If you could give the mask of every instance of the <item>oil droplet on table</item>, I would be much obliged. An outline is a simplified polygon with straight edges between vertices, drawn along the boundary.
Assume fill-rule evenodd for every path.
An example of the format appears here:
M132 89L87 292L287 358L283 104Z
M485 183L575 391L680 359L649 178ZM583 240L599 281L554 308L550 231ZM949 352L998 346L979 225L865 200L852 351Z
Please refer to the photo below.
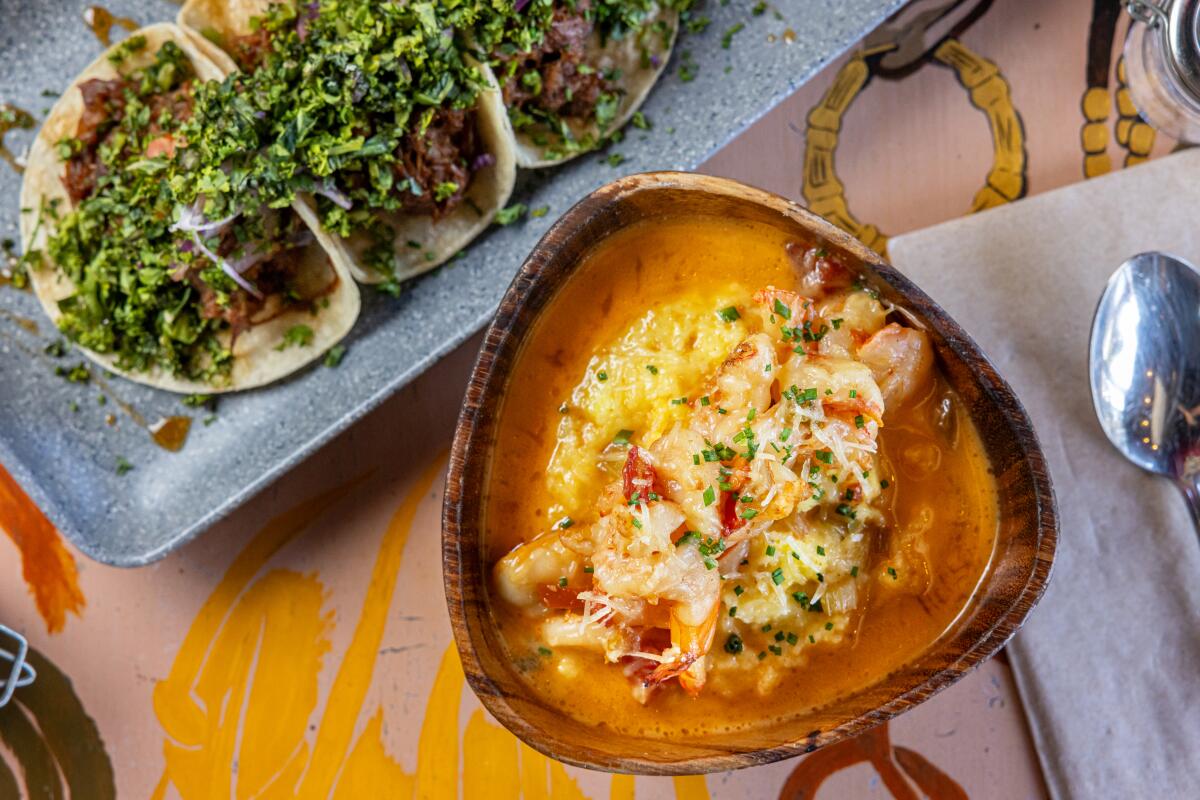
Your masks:
M187 438L192 421L190 417L184 416L172 416L161 419L150 426L149 431L156 444L165 449L177 453L183 446Z
M770 44L776 43L777 37L772 33L767 35L766 40Z
M9 103L0 103L0 158L7 162L12 169L19 173L24 172L24 167L4 144L4 137L10 130L25 130L32 129L35 124L34 118L27 112Z
M797 35L795 31L791 28L787 28L784 32L782 37L785 44L790 44L794 43Z
M111 33L114 25L119 26L131 32L138 28L137 22L132 19L113 15L111 12L101 6L93 5L86 8L83 13L83 19L97 39L103 46L107 47L111 45Z

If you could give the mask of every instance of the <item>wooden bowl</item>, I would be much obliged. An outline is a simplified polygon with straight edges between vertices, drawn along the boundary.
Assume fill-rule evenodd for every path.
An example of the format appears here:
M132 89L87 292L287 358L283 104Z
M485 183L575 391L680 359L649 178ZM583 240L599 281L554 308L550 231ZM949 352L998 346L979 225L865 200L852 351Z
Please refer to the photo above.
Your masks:
M631 176L603 186L570 209L538 243L510 286L488 331L470 381L453 444L443 514L443 571L450 617L467 680L489 712L526 743L552 758L581 767L627 773L672 775L713 772L758 765L806 753L857 734L912 707L950 685L996 651L1013 635L1042 595L1050 574L1057 538L1056 507L1046 464L1030 421L1011 389L964 331L924 294L862 243L785 198L727 180L686 173L659 172ZM482 521L485 479L496 436L498 407L519 350L537 318L588 253L607 236L641 219L692 214L717 215L766 223L843 253L889 301L906 307L929 328L943 373L965 404L978 429L994 470L999 494L1000 522L993 560L974 598L952 627L923 654L879 682L820 709L751 731L684 739L646 739L618 735L573 720L539 699L511 666L489 607L490 564L486 562Z

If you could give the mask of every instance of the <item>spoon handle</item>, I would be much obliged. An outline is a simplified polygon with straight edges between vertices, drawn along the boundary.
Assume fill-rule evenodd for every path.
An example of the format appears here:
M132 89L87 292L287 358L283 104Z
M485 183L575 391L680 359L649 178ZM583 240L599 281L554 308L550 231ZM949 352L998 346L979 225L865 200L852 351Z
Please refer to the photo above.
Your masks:
M1178 477L1176 482L1186 500L1196 531L1200 535L1200 472Z

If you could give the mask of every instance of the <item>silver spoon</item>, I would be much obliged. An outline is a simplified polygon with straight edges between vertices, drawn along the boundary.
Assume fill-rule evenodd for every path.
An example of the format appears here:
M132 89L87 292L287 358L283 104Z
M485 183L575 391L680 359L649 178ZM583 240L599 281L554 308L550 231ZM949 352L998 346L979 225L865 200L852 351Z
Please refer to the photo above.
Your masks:
M1194 522L1200 532L1200 271L1182 260L1157 252L1148 252L1131 257L1112 275L1101 298L1093 322L1089 350L1090 387L1095 410L1106 436L1127 459L1149 472L1172 478L1185 496Z

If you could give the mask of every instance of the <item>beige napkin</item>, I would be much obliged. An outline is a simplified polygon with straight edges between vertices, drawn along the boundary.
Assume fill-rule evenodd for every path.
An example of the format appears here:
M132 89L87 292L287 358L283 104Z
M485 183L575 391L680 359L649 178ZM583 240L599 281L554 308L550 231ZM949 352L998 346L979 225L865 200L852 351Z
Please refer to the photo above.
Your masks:
M1049 788L1059 798L1200 798L1200 545L1182 499L1169 481L1150 476L1124 461L1104 436L1093 414L1087 379L1087 346L1092 315L1107 278L1126 257L1155 248L1200 264L1200 150L1192 150L892 240L889 249L893 262L968 330L1014 388L1032 418L1052 472L1061 523L1057 559L1047 593L1009 649Z

